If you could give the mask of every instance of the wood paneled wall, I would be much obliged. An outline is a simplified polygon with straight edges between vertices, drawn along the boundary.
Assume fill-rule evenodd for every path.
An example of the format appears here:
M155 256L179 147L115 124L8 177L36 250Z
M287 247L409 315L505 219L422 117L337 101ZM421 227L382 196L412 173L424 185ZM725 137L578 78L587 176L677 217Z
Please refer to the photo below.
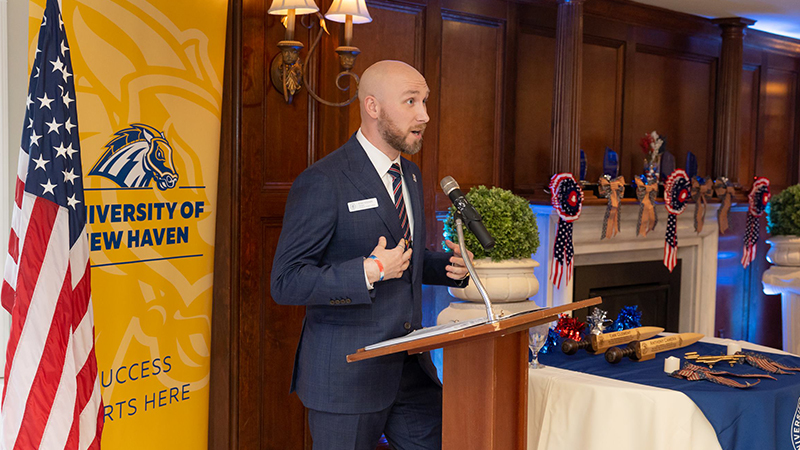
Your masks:
M739 181L748 188L754 175L770 178L773 195L798 181L798 145L800 147L798 89L798 76L800 64L796 47L784 48L763 32L750 31L745 39L744 66L740 103L741 113L741 154L739 160ZM767 231L762 220L756 260L746 270L741 267L742 238L747 212L746 203L742 202L731 214L732 231L719 239L716 327L717 334L725 337L753 341L776 347L782 346L781 327L781 296L766 296L762 290L761 275L770 266L765 259L768 247L763 241Z
M681 168L689 150L697 157L701 173L710 172L713 156L714 110L717 60L721 42L717 28L706 21L695 17L651 9L639 10L644 18L633 16L632 9L641 9L626 2L607 2L623 10L617 12L630 17L631 23L624 23L606 15L597 2L588 1L586 5L584 37L581 145L587 157L587 181L596 181L602 173L602 159L607 146L620 154L620 173L628 179L642 171L643 159L639 144L641 137L654 129L667 138L666 146L674 155ZM520 47L517 70L517 97L531 100L525 105L517 107L516 123L531 124L516 136L514 189L538 197L549 174L549 132L551 125L552 93L553 59L541 56L532 60L529 52L523 50L523 41L542 55L553 54L555 41L554 10L544 5L527 5L520 13ZM690 24L689 31L699 27L704 32L692 34L683 27L674 30L654 28L652 16L662 14L680 16Z
M304 309L275 305L269 294L269 275L290 184L301 171L340 146L359 126L358 105L335 109L310 101L304 90L288 105L269 82L269 65L284 34L278 18L267 14L269 3L262 0L231 0L221 160L212 349L210 448L295 450L310 448L304 410L297 397L288 393L293 359ZM363 50L353 71L359 74L374 61L397 58L414 66L426 76L431 92L428 104L430 119L423 151L412 158L422 169L427 217L445 209L448 202L437 185L444 175L451 175L466 189L476 184L499 185L531 198L541 198L549 177L556 7L554 0L536 0L519 3L494 0L367 0L374 22L355 26L354 43ZM668 137L668 145L681 168L689 150L697 156L701 174L710 174L713 166L715 98L721 39L719 29L708 20L619 0L589 0L585 1L581 141L589 161L588 180L600 176L603 150L607 145L620 153L622 174L629 178L641 170L640 136L654 129ZM748 188L754 174L771 177L774 192L798 181L798 73L800 69L800 42L748 31L742 80L742 147L737 179ZM735 230L720 239L720 284L718 290L717 325L725 337L741 337L772 345L779 344L779 302L760 293L760 275L765 267L763 242L757 262L745 271L739 264L744 213L739 207L731 220ZM342 40L343 26L328 23L332 35L324 37L309 66L308 83L325 98L340 101L349 97L333 85L339 62L333 50ZM440 238L440 224L430 221L428 247L435 247ZM319 30L299 27L298 38L308 44ZM321 0L320 8L326 10L331 0Z

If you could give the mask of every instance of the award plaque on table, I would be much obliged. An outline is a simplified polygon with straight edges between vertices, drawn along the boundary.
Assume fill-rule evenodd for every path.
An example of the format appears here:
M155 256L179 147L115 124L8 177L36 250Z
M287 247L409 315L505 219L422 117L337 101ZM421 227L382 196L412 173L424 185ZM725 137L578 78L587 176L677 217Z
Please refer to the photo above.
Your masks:
M372 345L346 357L349 363L400 352L412 354L443 348L443 450L479 449L484 450L513 450L526 448L528 357L528 328L537 325L557 320L558 314L599 304L603 299L597 297L550 308L539 309L491 321L485 320L461 325L451 324L433 330L425 329L402 338Z

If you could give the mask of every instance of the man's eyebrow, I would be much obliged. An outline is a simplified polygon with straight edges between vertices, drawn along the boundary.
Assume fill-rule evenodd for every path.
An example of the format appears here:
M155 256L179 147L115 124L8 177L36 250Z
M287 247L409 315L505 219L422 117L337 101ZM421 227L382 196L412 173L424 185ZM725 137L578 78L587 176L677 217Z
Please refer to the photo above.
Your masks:
M420 94L421 91L417 90L407 90L402 93L402 96L411 95L416 95Z

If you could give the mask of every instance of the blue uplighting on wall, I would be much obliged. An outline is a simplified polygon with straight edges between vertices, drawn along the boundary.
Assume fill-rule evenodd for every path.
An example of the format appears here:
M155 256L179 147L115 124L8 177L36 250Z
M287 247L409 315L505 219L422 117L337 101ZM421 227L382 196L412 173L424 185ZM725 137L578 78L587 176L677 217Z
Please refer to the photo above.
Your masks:
M757 21L751 28L778 35L800 39L800 21L796 21L796 17L779 15L766 14L762 15L749 16L747 17Z

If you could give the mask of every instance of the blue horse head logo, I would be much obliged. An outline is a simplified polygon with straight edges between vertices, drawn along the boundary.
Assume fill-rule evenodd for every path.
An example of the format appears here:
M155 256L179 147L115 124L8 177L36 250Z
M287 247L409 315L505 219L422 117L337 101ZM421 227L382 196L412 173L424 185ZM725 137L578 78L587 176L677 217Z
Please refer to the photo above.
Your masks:
M122 187L149 187L151 180L155 179L158 189L163 191L174 188L179 177L173 161L173 150L163 133L151 126L143 124L131 124L129 127L116 132L112 138L105 146L105 151L88 174L106 177Z

